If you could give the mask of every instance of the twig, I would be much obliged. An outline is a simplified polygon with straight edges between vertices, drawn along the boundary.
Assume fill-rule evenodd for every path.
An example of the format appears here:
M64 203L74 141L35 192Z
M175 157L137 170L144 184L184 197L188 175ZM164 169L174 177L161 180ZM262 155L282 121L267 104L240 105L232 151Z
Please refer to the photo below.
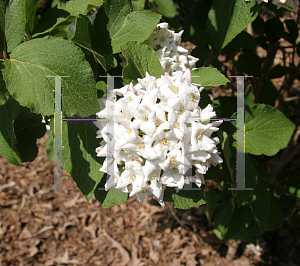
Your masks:
M149 1L150 0L146 0L144 6L144 10L147 10L148 9Z
M283 111L284 109L286 100L288 96L288 92L289 92L293 85L294 81L300 73L300 63L299 63L296 68L292 69L294 70L288 74L279 90L279 103L278 110Z
M274 62L274 61L278 48L277 44L271 41L270 40L269 45L267 52L267 56L264 62L262 69L261 84L262 84L267 80Z
M214 59L218 52L215 46L213 45L211 50L210 53L210 54L204 65L204 67L206 67L210 66L211 63L213 59Z

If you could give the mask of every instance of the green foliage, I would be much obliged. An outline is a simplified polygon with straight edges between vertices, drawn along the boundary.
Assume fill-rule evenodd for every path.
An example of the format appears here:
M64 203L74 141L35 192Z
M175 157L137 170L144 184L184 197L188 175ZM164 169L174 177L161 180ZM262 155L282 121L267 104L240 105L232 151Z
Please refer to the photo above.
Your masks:
M165 1L158 0L154 0L154 4L158 13L163 15L164 17L171 18L175 17L178 13L176 4L171 0L163 0Z
M277 99L277 90L272 81L267 81L260 87L259 94L259 102L265 104L272 106L274 106Z
M117 53L121 51L121 46L130 41L134 41L143 42L149 37L159 21L161 17L160 15L147 11L132 11L132 6L129 0L124 0L116 1L108 0L103 5L98 12L94 23L100 27L100 34L101 38L98 38L101 54Z
M31 33L33 29L37 22L36 17L36 12L39 4L41 0L25 0L26 8L26 22L27 28L29 32L30 33Z
M14 165L20 166L21 162L20 153L19 155L14 146L17 142L14 132L13 123L17 116L18 115L20 106L14 99L10 98L4 105L0 106L0 145L1 155L10 163Z
M260 77L261 75L262 67L261 69L262 61L258 55L251 51L247 51L240 55L238 59L239 68L245 73L249 75L252 75L256 77Z
M137 78L142 78L146 77L146 71L152 76L159 78L162 74L162 68L159 60L156 53L149 46L130 41L125 44L121 48L123 54L127 60L127 64L123 71L123 77L124 81L128 84L133 81L133 85L137 83Z
M0 0L0 53L2 53L5 49L6 51L5 34L6 17L5 15L6 11L9 1L9 0Z
M62 78L63 94L63 114L69 117L71 117L77 114L83 117L96 113L99 108L99 105L96 96L96 88L91 67L85 60L84 54L72 42L58 38L47 37L36 39L23 43L14 49L10 56L10 60L6 60L4 63L3 75L7 85L7 89L12 96L22 105L30 108L32 112L40 113L44 115L53 115L53 100L54 79L46 76L71 76L68 78Z
M220 196L218 192L213 190L209 190L211 191L206 191L205 196L207 203L206 208L207 206L207 214L209 222L211 222L212 218L212 216L215 210L219 204L218 203L220 199Z
M14 145L21 156L22 161L33 161L37 157L38 149L36 143L37 139L41 138L45 134L46 130L45 124L41 122L43 117L39 114L31 113L29 108L24 107L20 106L20 111L18 115L14 121L14 130L17 141L18 142Z
M100 63L105 70L109 69L109 66L107 66L107 63L104 57L95 51L94 45L95 41L94 40L94 36L96 36L96 27L92 26L90 21L87 16L84 16L80 15L76 20L76 28L75 33L71 40L72 41L79 46L87 50L92 53L95 59L96 60Z
M279 150L285 148L295 127L295 125L279 111L275 109L270 106L262 104L258 104L253 106L247 106L245 113L245 146L246 152L252 154L257 155L264 154L268 156L272 156L276 154Z
M243 0L217 0L213 1L212 8L210 11L208 16L209 20L209 29L214 42L216 46L219 51L223 48L239 33L250 23L255 19L258 13L258 9L257 4L253 1L247 2Z
M206 201L204 195L203 188L202 188L198 190L190 190L192 191L185 190L181 190L177 193L175 192L175 188L168 187L165 189L164 196L164 201L169 202L171 203L174 208L188 209L192 207L198 206L206 203Z
M245 169L247 169L245 172L245 188L250 188L254 189L256 186L258 178L258 174L252 161L249 155L247 154L245 154ZM234 192L238 206L239 208L251 195L253 198L253 190L234 190ZM234 179L235 176L231 178L234 180ZM231 184L233 185L234 188L235 186L235 184Z
M255 34L259 35L263 35L265 31L265 23L262 17L258 16L257 16L255 20L252 23L252 27Z
M279 78L283 76L284 75L288 74L291 70L289 67L281 66L282 65L277 65L275 66L271 69L271 71L269 77L271 79Z
M49 134L47 140L46 144L45 145L46 150L48 158L52 161L54 161L54 145L53 138L51 134Z
M226 48L231 51L235 50L238 51L242 48L249 48L257 46L258 43L254 37L245 31L243 31L237 35L222 51L222 54L224 54L224 51Z
M206 88L213 87L215 87L227 84L229 81L227 78L216 69L215 68L201 67L203 68L196 69L191 72L192 78L192 82L200 85Z
M104 191L103 189L106 182L106 175L103 175L102 179L98 186L95 190L94 195L97 200L102 203L103 207L107 208L113 205L117 206L128 200L128 194L123 192L120 190L114 190Z
M62 126L62 167L69 173L76 183L78 187L87 200L89 201L104 174L103 172L99 172L99 171L105 158L96 157L95 149L99 146L99 139L94 138L98 129L93 123L85 121L63 121Z
M87 14L87 11L94 7L102 5L103 1L101 0L88 0L90 1L82 0L73 0L66 3L60 3L56 6L48 11L42 18L39 24L37 24L33 31L33 37L37 37L41 35L49 34L54 35L58 32L63 29L74 21L78 16Z
M0 71L0 106L5 104L9 98L9 94L6 88L6 86L5 81L4 81L2 72ZM0 62L0 70L3 68L2 62Z
M26 8L25 1L23 0L13 0L15 1L11 1L7 8L6 14L5 17L5 37L7 45L7 51L10 52L22 41L25 32L26 20Z

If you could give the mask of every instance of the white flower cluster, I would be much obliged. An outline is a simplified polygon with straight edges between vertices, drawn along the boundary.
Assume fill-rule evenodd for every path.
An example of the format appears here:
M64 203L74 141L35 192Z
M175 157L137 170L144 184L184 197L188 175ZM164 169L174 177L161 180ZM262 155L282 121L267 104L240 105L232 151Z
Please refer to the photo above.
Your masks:
M277 8L283 7L298 8L299 8L300 2L299 4L299 0L273 0L272 3L277 6ZM259 4L263 2L269 3L268 2L268 0L257 0ZM245 0L248 1L252 1L250 0Z
M183 33L183 30L178 33L168 29L168 23L159 23L156 28L148 39L144 43L154 49L158 55L162 66L163 72L164 73L166 72L172 75L175 72L180 70L184 71L188 69L191 70L195 68L195 64L199 59L192 56L188 54L188 50L180 46L181 42L181 37Z
M171 75L177 71L186 71L187 69L192 70L195 68L195 64L199 59L192 56L188 54L188 50L180 46L181 42L181 38L183 30L178 33L168 29L168 23L159 23L156 28L148 39L144 43L152 48L157 54L161 63L162 69L162 73L167 73ZM127 65L125 57L120 54L122 61L124 61L120 64L124 67Z
M176 71L172 76L167 73L157 79L146 73L146 78L138 79L138 85L126 85L120 89L113 89L117 96L114 101L100 99L100 105L107 106L96 115L107 120L94 122L98 127L97 138L104 138L96 150L98 157L107 157L100 171L107 173L110 177L105 185L105 190L114 189L120 189L131 196L137 195L141 203L146 196L154 196L162 206L164 206L163 197L165 187L175 187L177 191L183 188L184 184L196 183L200 187L204 180L203 176L211 165L223 163L216 146L219 142L218 137L211 138L212 134L223 121L218 121L211 123L207 122L216 115L211 105L202 110L198 106L200 99L200 91L197 86L192 84L190 70L186 69L185 71ZM187 171L195 166L195 176L186 176ZM187 123L191 124L190 128Z

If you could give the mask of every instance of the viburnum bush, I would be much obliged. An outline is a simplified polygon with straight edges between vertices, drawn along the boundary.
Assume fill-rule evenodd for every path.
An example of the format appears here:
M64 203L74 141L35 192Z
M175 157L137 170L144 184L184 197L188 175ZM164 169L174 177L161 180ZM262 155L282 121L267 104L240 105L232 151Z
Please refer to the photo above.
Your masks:
M35 16L39 0L0 0L0 153L10 163L22 167L22 162L33 161L37 155L36 140L50 131L47 146L49 156L53 157L54 119L54 102L55 76L61 76L62 96L62 166L71 176L88 201L93 194L105 207L121 204L135 194L141 202L147 197L154 197L162 207L168 201L176 208L189 208L207 203L207 215L209 222L214 222L214 232L221 239L245 239L253 243L266 229L282 228L284 218L292 224L299 220L299 210L294 208L300 197L299 181L291 178L288 186L265 175L258 155L273 156L286 147L296 126L290 121L299 115L299 103L285 100L293 89L293 82L300 77L298 25L299 0L265 1L228 0L154 0L150 1L110 0L75 0L66 2L54 1L51 8L42 16ZM242 153L245 159L245 186L253 190L236 190L236 155ZM210 97L212 87L232 88L233 93L229 96ZM245 75L245 94L239 95L237 77ZM241 128L237 129L237 120L244 122L243 143L238 142ZM275 56L280 49L284 53L283 64L275 64ZM244 100L246 105L242 112L237 111L237 100ZM272 80L283 77L282 86L276 88ZM206 187L205 180L213 180L218 185ZM110 88L108 77L114 77L114 88ZM187 50L188 44L196 46Z

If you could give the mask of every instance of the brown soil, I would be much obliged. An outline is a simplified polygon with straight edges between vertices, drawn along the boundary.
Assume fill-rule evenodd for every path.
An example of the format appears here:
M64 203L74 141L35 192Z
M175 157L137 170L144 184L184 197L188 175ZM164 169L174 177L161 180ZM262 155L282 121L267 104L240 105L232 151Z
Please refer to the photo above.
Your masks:
M244 243L232 241L225 243L216 238L212 231L213 227L209 226L205 214L205 206L200 206L187 210L174 210L168 203L165 208L161 207L153 200L149 199L141 203L134 197L121 205L105 208L93 197L88 203L68 174L63 171L63 187L72 188L71 192L67 190L55 191L45 189L53 187L53 163L48 158L44 146L47 135L38 141L39 151L38 157L31 163L24 163L24 167L16 167L8 164L4 158L0 156L0 265L6 266L21 265L136 265L186 265L190 266L199 265L211 266L216 265L246 266L251 265L300 265L297 250L300 245L300 232L292 231L288 228L284 230L272 232L260 240L261 247L248 246ZM275 239L285 245L285 251L274 255L274 244L269 244ZM277 256L283 264L271 264ZM287 250L288 245L293 245L293 252Z

